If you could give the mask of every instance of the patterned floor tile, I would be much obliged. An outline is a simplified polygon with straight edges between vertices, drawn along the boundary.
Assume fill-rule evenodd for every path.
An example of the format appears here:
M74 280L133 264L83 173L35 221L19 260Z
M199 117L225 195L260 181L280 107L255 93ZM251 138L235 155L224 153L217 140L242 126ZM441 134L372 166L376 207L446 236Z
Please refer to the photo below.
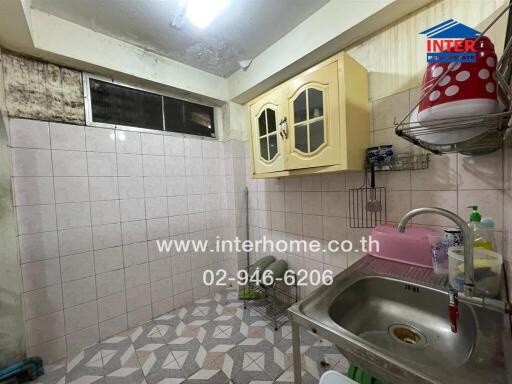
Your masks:
M176 377L180 377L184 376L179 365L171 351L166 344L162 345L155 344L151 345L147 345L147 348L143 348L136 351L142 370L145 376L152 374L164 368L170 371L176 371Z
M182 321L178 314L179 311L175 311L168 313L153 319L153 323L158 329L161 335L167 340L171 340L177 337L176 330L178 324L182 322Z
M184 371L183 371L172 353L171 353L169 357L161 364L160 368L146 375L146 380L148 384L165 383L174 383L178 384L186 381L186 375Z
M242 322L238 317L233 317L229 319L213 320L203 326L206 332L206 334L203 340L201 340L202 345L208 350L220 344L226 344L230 343L237 344L248 337L241 332Z
M36 382L42 384L93 384L245 384L293 383L293 350L290 324L285 324L274 331L273 323L251 308L244 309L244 302L238 299L238 290L230 289L196 301L192 304L156 318L149 322L110 338L95 346L86 349L68 361L58 365L45 367L47 373ZM316 383L325 370L334 369L344 373L348 370L349 363L331 343L306 330L301 328L301 357L303 384Z
M178 315L184 323L192 322L198 320L211 320L219 316L217 312L219 303L212 298L208 299L200 300L193 303L181 309L178 313Z
M253 358L254 361L270 378L275 379L280 376L290 363L288 362L283 353L276 349L272 343L266 340L255 342L259 339L246 339L245 341L237 345L237 348L243 351L244 357Z
M284 338L289 338L291 343L291 328L285 325L279 328L276 332L271 322L265 319L258 318L260 319L254 320L250 323L247 323L244 321L241 322L240 331L246 338L259 338L264 339L275 345L281 342Z
M207 349L195 338L180 337L169 342L169 347L176 360L181 368L187 376L190 376L201 370L218 370L221 368L212 364L218 357L235 347L235 346L230 339L225 339L224 344L220 343L209 349Z
M257 381L273 381L271 376L267 375L265 365L267 361L265 357L265 354L260 351L256 351L245 350L237 346L231 349L218 358L213 364L216 366L222 367L222 371L234 384L245 384Z
M87 384L104 382L104 369L103 365L100 345L96 345L87 348L79 353L67 362L66 383Z
M266 321L267 319L258 312L255 310L249 307L248 308L244 310L243 307L240 310L241 320L248 324L253 324L251 323L262 321Z
M216 308L216 311L219 316L227 315L225 316L235 315L238 309L243 309L243 303L238 301L236 301L231 303L221 304L219 303Z
M188 384L229 384L230 380L225 373L220 370L200 370L188 378L186 382Z
M150 344L165 344L166 340L165 339L160 331L161 326L157 325L152 322L149 322L121 334L129 337L135 349L138 350Z
M120 369L113 372L105 377L105 384L146 384L146 380L143 373L141 369L135 369L124 367Z
M273 346L274 358L275 363L281 367L284 370L288 369L289 367L293 365L293 348L292 343L287 340L283 340L282 342L278 344ZM301 345L301 350L300 352L302 365L305 366L306 364L305 358L305 354L309 347L305 345Z
M101 343L101 350L106 382L108 384L113 384L130 383L137 384L144 383L144 375L141 367L131 338L123 335L113 337Z

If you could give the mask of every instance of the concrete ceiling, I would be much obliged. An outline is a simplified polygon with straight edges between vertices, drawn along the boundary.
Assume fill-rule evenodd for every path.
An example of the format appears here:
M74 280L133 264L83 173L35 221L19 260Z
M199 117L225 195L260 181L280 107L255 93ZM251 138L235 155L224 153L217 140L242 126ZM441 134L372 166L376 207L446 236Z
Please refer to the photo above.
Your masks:
M327 0L230 0L222 13L206 29L199 29L186 20L180 31L169 26L173 19L181 7L181 0L32 0L32 7L93 30L133 44L177 61L216 75L227 77L239 69L238 61L254 58L327 3Z

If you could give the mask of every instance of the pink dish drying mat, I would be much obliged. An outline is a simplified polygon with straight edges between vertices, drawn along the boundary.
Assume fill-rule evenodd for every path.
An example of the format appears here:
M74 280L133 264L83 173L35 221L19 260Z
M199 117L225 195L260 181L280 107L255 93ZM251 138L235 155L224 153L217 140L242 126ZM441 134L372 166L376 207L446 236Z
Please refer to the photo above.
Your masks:
M370 255L380 258L399 262L422 267L433 268L430 244L429 235L440 235L440 231L422 227L412 227L408 225L404 233L398 232L396 225L387 224L385 225L379 225L371 231L372 241L379 241L379 246L377 251L373 245L370 251Z

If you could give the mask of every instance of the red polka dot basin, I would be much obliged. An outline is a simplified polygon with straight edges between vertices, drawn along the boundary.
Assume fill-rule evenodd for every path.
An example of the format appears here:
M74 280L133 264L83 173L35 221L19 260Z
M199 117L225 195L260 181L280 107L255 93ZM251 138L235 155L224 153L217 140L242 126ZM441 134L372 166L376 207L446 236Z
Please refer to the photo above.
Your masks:
M422 101L419 106L417 118L419 123L424 123L434 119L440 119L478 115L497 112L498 108L497 93L496 71L497 59L493 44L489 38L482 36L475 46L476 54L476 63L433 63L429 64L424 76L422 92L427 95Z

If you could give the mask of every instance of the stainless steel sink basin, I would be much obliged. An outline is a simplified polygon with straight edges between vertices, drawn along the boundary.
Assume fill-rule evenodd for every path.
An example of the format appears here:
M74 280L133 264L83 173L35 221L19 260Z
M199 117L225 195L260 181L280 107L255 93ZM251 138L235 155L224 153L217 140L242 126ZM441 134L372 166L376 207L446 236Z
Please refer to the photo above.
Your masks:
M504 317L501 313L461 300L459 304L459 328L457 334L451 331L448 313L448 296L445 279L439 279L429 270L366 256L360 261L338 275L331 286L323 286L289 309L295 346L299 336L298 327L302 326L335 344L347 358L386 383L393 384L427 383L474 384L504 384L508 382L503 349ZM299 374L300 365L295 373Z
M329 315L335 323L398 359L411 364L419 362L426 367L439 368L439 367L450 368L460 366L468 360L475 345L477 333L476 319L470 307L464 304L460 305L460 326L457 333L452 333L447 314L448 297L446 293L431 288L414 286L397 280L379 277L368 277L357 281L336 296L329 308Z

